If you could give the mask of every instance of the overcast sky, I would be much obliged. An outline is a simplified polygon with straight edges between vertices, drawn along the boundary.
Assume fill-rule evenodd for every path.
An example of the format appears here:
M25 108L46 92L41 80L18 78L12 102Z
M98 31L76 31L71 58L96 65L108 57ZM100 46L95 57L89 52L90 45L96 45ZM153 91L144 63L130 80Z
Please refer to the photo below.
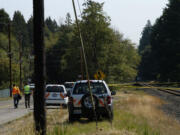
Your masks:
M160 16L161 16L163 10L168 2L168 0L96 0L94 1L105 2L104 9L104 10L107 14L107 15L111 17L111 24L113 28L117 29L122 33L123 33L125 38L127 38L131 39L134 43L138 44L139 43L139 39L141 35L142 30L146 23L148 19L153 23L154 23L156 19ZM49 16L54 19L59 23L65 20L66 13L69 12L71 15L73 19L74 17L72 6L72 0L45 0L45 16L47 17ZM8 13L12 19L14 11L19 10L24 16L27 21L32 14L32 1L34 0L0 0L0 8L4 8ZM82 4L82 3L87 0L79 0L80 4Z

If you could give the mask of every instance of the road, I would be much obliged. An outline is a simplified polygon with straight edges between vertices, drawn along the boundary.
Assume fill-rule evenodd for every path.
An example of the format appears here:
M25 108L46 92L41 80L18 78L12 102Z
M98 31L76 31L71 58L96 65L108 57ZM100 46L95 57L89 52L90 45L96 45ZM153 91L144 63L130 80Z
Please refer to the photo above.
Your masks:
M24 96L21 101L20 99L19 105L17 109L14 109L13 102L13 100L0 101L0 126L2 126L4 124L13 120L15 120L23 116L24 116L29 113L33 111L32 103L33 105L32 96L31 99L31 108L26 109L25 107L24 100Z

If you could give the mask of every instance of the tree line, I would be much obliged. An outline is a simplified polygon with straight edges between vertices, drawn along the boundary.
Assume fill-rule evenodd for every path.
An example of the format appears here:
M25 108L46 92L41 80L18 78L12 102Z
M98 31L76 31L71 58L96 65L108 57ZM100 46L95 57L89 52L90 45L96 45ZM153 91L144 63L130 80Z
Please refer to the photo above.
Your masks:
M103 7L104 3L95 2L91 0L89 0L83 4L83 9L82 13L81 18L79 16L79 22L85 46L86 58L87 58L88 68L90 74L90 78L94 80L94 74L99 70L103 71L106 76L105 80L112 83L116 82L120 82L133 81L137 75L138 71L138 66L140 61L140 57L134 44L130 40L123 37L123 34L116 30L111 27L111 20L109 16L103 11ZM62 83L66 81L74 81L80 79L79 77L81 74L81 78L86 79L85 74L85 68L82 58L81 46L78 31L74 21L71 18L71 16L68 12L66 16L65 22L61 24L57 24L57 22L49 17L45 19L45 29L46 63L47 83ZM31 17L26 21L24 17L20 11L15 11L11 21L8 13L4 9L0 9L0 80L0 86L4 86L8 84L8 73L9 75L8 66L8 33L7 26L8 22L11 22L12 51L13 60L12 65L12 70L13 74L12 78L14 83L19 83L19 44L22 44L23 56L23 66L22 70L23 74L23 80L27 81L29 77L33 82L33 17Z
M143 30L141 39L140 40L140 44L138 48L139 53L141 56L141 63L140 63L138 76L143 80L148 80L169 81L179 81L180 79L180 62L179 64L180 58L180 27L179 29L180 21L180 1L178 0L169 0L169 2L166 7L163 11L163 13L156 21L154 25L152 25L149 20Z

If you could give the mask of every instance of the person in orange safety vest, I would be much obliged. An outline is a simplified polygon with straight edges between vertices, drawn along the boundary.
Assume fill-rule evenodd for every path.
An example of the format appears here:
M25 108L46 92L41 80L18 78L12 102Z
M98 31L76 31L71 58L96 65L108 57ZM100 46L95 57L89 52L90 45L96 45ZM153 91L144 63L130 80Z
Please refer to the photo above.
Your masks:
M19 87L17 87L14 83L13 86L12 92L14 103L14 107L15 109L18 108L19 99L20 95L20 92Z

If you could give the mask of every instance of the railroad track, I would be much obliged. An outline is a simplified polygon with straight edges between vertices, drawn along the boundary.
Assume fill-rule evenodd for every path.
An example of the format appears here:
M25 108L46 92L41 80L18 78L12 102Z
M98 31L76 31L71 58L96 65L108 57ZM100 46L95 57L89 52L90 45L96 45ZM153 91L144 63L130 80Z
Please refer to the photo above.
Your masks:
M168 89L157 88L148 84L142 84L145 86L152 87L150 88L156 89L163 92L171 94L176 96L180 96L180 90L176 90Z
M180 96L180 91L176 90L166 89L157 89L157 90L171 94L176 96Z

